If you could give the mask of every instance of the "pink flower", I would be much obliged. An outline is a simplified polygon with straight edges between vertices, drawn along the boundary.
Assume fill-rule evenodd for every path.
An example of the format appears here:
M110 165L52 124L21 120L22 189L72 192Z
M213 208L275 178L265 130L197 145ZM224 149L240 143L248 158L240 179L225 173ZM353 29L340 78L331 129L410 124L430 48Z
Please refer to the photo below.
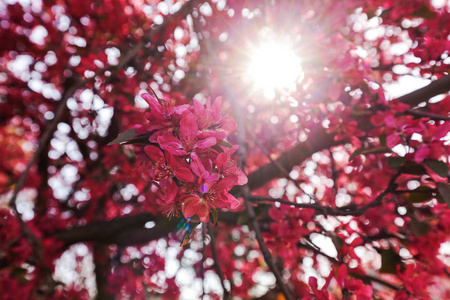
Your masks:
M153 180L160 181L167 180L173 176L175 176L178 180L186 182L190 182L194 181L194 176L190 170L188 164L183 160L178 157L174 157L171 153L165 152L165 156L160 149L151 145L147 145L149 146L145 146L144 150L147 155L152 162L149 173Z
M158 142L164 150L169 151L172 155L183 156L196 151L201 151L214 146L217 142L214 137L209 137L205 139L201 140L197 137L198 133L198 128L197 121L194 115L189 111L184 111L181 117L180 126L178 138L172 134L168 134L158 137Z
M224 140L230 130L236 130L236 124L231 118L223 117L220 112L221 98L216 99L212 106L209 98L204 106L194 98L193 105L176 105L175 100L155 98L148 94L142 94L142 98L148 103L150 110L145 116L149 123L138 129L131 135L130 142L134 143L133 137L147 136L151 144L142 147L137 159L144 159L147 163L141 166L160 189L160 195L156 201L162 208L163 212L169 216L178 215L180 210L187 218L197 214L203 222L209 221L209 211L221 208L236 208L240 202L228 192L235 184L244 184L248 181L244 173L237 168L231 157L236 150L237 146L220 153L224 146L217 146L218 142Z
M357 296L357 299L368 300L372 299L373 289L371 286L365 286L361 280L356 279L348 278L348 271L346 265L341 265L338 270L337 274L336 279L339 285L344 289L346 289Z
M143 127L136 132L144 134L147 133L151 133L149 140L152 142L156 142L158 136L166 133L171 131L174 125L172 116L174 115L175 109L175 102L167 99L160 100L161 103L150 95L146 93L140 96L146 101L150 108L150 112L146 113L145 116L149 122Z
M247 184L248 180L246 176L234 163L231 158L231 156L238 148L237 144L231 148L224 152L218 154L215 162L217 166L218 171L222 174L227 177L236 177L236 185L242 185Z
M415 151L414 156L414 158L415 162L420 163L422 163L423 162L425 158L427 158L431 151L430 147L427 145L422 145Z
M227 192L235 185L237 178L233 177L224 177L223 179L219 173L211 173L206 170L198 156L194 152L190 155L192 160L191 165L193 171L198 177L196 188L192 191L192 193L183 198L184 206L183 214L187 218L197 215L203 223L209 221L209 212L211 209L224 208L236 208L239 203L235 197Z
M140 96L146 101L149 106L151 110L147 115L152 116L152 118L163 120L168 118L169 117L174 113L175 102L168 99L157 100L149 94L145 93Z
M422 298L428 298L427 286L431 283L431 278L425 268L420 265L408 264L402 272L398 266L397 268L398 276L403 282L405 290L413 297L416 299Z
M199 130L202 131L209 129L214 129L220 128L220 129L228 132L233 131L238 127L232 118L226 117L222 117L220 113L220 109L222 102L222 98L218 96L215 100L212 106L209 98L207 99L206 104L206 108L197 100L193 98L193 113L197 116L198 122Z
M179 212L181 209L181 201L179 201L180 197L180 190L176 184L173 180L166 180L168 181L161 182L159 186L160 186L161 192L163 196L163 199L159 198L155 199L157 203L162 206L162 212L168 216L166 217L178 216Z
M396 128L397 124L397 122L395 118L392 114L388 114L390 115L385 116L384 121L385 121L385 125L389 128Z
M308 281L310 287L313 293L317 300L328 300L329 298L329 294L327 290L330 280L327 280L327 281L324 286L320 290L318 287L317 278L313 277L310 277Z
M392 135L387 136L386 141L387 146L390 148L392 148L400 143L401 143L401 139L399 135L395 134L390 134Z
M184 204L184 208L183 213L185 218L188 218L193 216L196 215L198 216L201 222L205 223L209 221L209 213L211 208L207 202L202 198L195 194L191 194L186 196L185 196L183 200Z

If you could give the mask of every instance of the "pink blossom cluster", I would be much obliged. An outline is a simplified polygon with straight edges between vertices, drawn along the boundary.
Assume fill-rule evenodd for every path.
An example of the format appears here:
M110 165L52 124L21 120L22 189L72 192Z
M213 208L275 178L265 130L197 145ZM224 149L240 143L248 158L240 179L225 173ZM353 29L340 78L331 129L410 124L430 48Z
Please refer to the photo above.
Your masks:
M374 127L370 132L371 135L378 136L382 134L386 135L386 144L388 148L392 148L399 144L406 145L414 149L414 152L406 154L405 158L414 161L419 164L423 163L425 159L430 159L439 160L447 156L447 146L441 140L447 135L450 130L450 122L435 122L426 124L420 119L404 113L410 110L409 105L396 101L391 101L386 107L387 109L379 111L371 117L370 121ZM414 134L421 136L421 141L412 138Z
M330 275L326 279L325 283L319 290L317 278L313 277L309 277L309 285L312 291L311 295L301 298L304 299L309 299L326 300L330 299L330 295L327 289L333 277L336 281L337 285L341 287L343 292L343 298L345 299L349 298L348 294L357 296L354 299L368 300L372 299L373 295L373 287L369 285L365 285L363 281L359 279L355 279L349 276L349 271L346 265L341 265L336 272L330 272Z
M212 105L208 99L205 106L197 100L193 99L193 105L177 105L169 99L163 99L155 98L148 94L143 94L142 98L150 105L150 112L146 113L147 124L137 130L135 133L149 135L150 145L144 146L141 156L150 177L160 190L160 196L156 201L168 217L178 216L180 211L187 218L197 215L202 222L208 222L210 211L216 212L220 208L234 209L239 205L238 200L229 192L233 186L247 184L247 177L236 165L231 157L239 146L233 146L225 141L228 133L236 129L236 124L231 118L222 116L220 112L221 98L217 98Z

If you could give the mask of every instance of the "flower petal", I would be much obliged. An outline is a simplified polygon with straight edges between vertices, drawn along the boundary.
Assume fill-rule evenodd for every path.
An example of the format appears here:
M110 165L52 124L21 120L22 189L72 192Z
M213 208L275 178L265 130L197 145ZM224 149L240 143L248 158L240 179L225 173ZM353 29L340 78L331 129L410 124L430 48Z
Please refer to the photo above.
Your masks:
M185 217L186 218L193 217L191 216L197 215L203 223L205 223L209 221L209 210L210 210L208 205L202 203L200 198L196 195L193 194L186 198L183 213Z
M191 163L190 165L192 169L193 173L200 177L206 170L197 154L195 153L191 153Z
M206 149L211 147L217 144L217 142L216 138L212 137L209 137L203 140L199 140L197 143L197 148L200 149Z
M194 176L190 170L190 169L184 167L180 167L174 169L173 173L177 179L181 180L179 181L189 182L193 182L194 180Z
M141 93L141 98L142 98L146 101L149 106L151 110L155 110L160 114L162 114L162 107L160 103L153 97L149 94L147 93L143 93L142 95Z
M239 201L232 195L228 193L222 193L213 202L214 205L219 208L224 208L233 209L238 207L239 205Z
M150 145L146 145L144 149L145 152L152 161L155 162L155 163L161 161L159 160L164 160L164 155L162 151L158 148L154 146Z
M422 163L426 157L430 154L431 150L429 146L427 145L421 145L416 151L414 154L414 159L416 163Z
M399 135L396 134L392 134L388 136L386 140L386 143L389 148L392 148L401 142L401 139Z
M183 150L183 145L181 141L177 138L169 134L161 136L159 136L157 140L161 147L165 150L169 151L170 154L179 156L187 154L185 153L187 152Z
M180 123L180 130L179 135L181 140L182 140L186 143L184 144L194 143L194 141L197 136L198 132L198 128L197 121L195 117L191 112L187 110L187 111L183 112Z
M213 189L219 193L227 192L233 188L237 181L237 177L226 177L222 179L219 182L214 185Z

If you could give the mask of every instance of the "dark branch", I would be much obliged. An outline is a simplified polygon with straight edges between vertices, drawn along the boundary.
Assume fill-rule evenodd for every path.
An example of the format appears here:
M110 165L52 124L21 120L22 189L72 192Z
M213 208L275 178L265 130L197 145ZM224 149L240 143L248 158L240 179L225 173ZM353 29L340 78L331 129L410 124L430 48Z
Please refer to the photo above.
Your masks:
M450 74L432 82L428 85L422 88L398 98L398 101L405 103L411 106L416 106L422 102L426 102L431 98L438 95L449 92L450 90Z
M346 141L335 141L332 135L325 132L325 129L319 128L309 134L309 137L307 141L300 143L284 153L277 159L273 162L262 167L248 176L248 186L250 190L254 190L264 185L273 179L286 176L282 170L290 170L295 166L300 164L316 152L338 145L342 144ZM231 190L232 194L236 195L240 193L240 188L236 187Z
M231 299L231 295L230 294L231 290L231 286L230 284L230 293L225 286L225 277L222 271L220 264L216 246L215 234L210 224L210 223L207 224L208 232L211 238L211 251L212 257L214 261L214 267L216 271L216 273L219 277L223 290L224 294L224 298L225 300L229 300Z
M379 278L374 276L361 274L353 272L349 272L348 275L361 280L366 281L375 282L394 290L400 290L400 287L399 287ZM326 258L332 263L338 263L337 259L322 252L317 248L307 243L308 244L300 243L301 242L297 243L297 247L306 249L311 251L316 255L320 255Z
M400 290L401 288L382 279L374 276L369 275L365 275L353 272L349 272L349 275L355 278L360 279L364 281L376 282L377 283L385 286L396 291Z
M154 215L147 213L136 215L130 215L119 218L106 221L93 221L86 225L72 228L65 231L60 232L56 234L56 237L68 245L74 244L80 242L84 242L93 241L103 243L114 243L113 240L120 241L121 232L128 231L129 228L137 229L141 227L141 228L145 229L144 224L150 221L155 221L156 219Z
M250 196L249 200L254 202L259 201L263 201L278 202L282 204L290 205L299 208L314 209L316 215L322 215L345 216L359 216L363 214L367 209L375 207L381 205L384 197L388 194L395 191L396 184L395 183L396 179L400 176L401 173L396 173L391 179L389 183L387 188L378 195L374 200L363 206L359 208L352 206L341 208L334 208L327 206L322 206L318 204L298 203L289 201L284 199L267 197L263 196Z
M405 114L410 115L421 118L427 118L431 120L440 121L448 121L450 120L450 116L444 116L436 114L429 113L421 110L416 109L414 110L410 110L406 112L405 113Z
M274 275L278 286L286 299L289 300L294 299L279 270L271 254L264 241L255 211L249 198L251 196L249 183L242 186L242 192L245 204L247 215L254 232L265 261L271 271ZM236 117L239 129L238 133L238 137L240 160L240 167L242 168L246 160L247 156L245 145L245 128L243 115L234 95L231 95L231 101ZM283 172L278 165L275 165L276 170L282 174Z

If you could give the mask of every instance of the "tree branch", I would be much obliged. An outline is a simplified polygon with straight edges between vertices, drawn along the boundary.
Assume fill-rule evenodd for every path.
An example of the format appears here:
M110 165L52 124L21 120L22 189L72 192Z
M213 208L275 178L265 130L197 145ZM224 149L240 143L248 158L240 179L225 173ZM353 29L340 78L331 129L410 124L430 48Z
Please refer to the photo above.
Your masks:
M415 109L414 110L410 110L405 112L405 114L410 115L421 118L427 118L431 120L440 121L448 121L450 120L450 116L444 116L436 114L429 113L421 110Z
M144 244L152 240L168 236L175 229L180 219L174 218L168 220L164 217L157 217L149 213L141 213L143 214L131 215L106 221L95 221L83 226L76 227L60 232L56 234L57 238L69 245L80 242L94 241L107 244L128 245ZM361 215L368 209L381 204L382 199L395 188L395 181L400 174L396 174L391 179L387 188L381 193L370 203L358 209L348 208L333 208L316 204L298 203L291 202L283 199L275 199L270 197L254 196L248 195L248 202L261 200L265 201L278 202L300 208L306 208L315 209L317 214L341 216L345 216L352 215L356 216ZM232 224L236 224L238 217L241 213L227 212L220 212L219 220ZM154 221L157 225L150 229L143 227L148 221ZM255 213L253 208L250 203L251 210Z
M300 143L284 153L277 159L273 162L266 165L260 168L248 176L248 186L251 191L260 187L261 187L273 179L277 178L284 177L283 169L289 171L295 166L300 164L316 152L342 144L346 141L335 141L333 135L326 133L325 129L321 128L318 128L311 132L307 141ZM240 187L236 187L231 190L232 195L237 195L241 192Z
M135 215L130 215L110 220L100 221L95 221L91 222L86 225L76 227L56 233L56 237L60 240L66 243L66 245L71 245L80 242L96 241L102 243L109 243L113 244L112 240L120 241L121 232L130 228L136 229L144 226L147 222L157 220L153 214L145 213Z
M350 272L347 274L355 278L360 279L364 281L376 282L377 283L385 286L393 290L397 291L401 289L401 288L382 279L371 275L365 275L353 272Z
M210 243L212 257L214 261L214 267L219 278L223 289L224 297L225 300L230 300L231 298L230 292L231 292L231 284L230 286L230 290L229 292L226 287L225 284L225 279L224 275L220 266L219 258L217 252L216 244L215 235L211 226L208 222L207 227L208 231L211 238L211 245Z
M96 300L112 300L116 297L108 292L109 288L108 281L108 275L110 271L110 249L105 245L94 244L93 249L93 257L95 268L94 268L96 284L97 291Z
M379 194L374 200L363 206L359 208L356 208L352 206L341 208L334 208L327 206L322 206L316 203L312 204L306 203L298 203L278 198L267 197L263 196L249 196L249 201L263 201L278 202L282 204L290 205L299 208L314 209L316 215L322 215L345 216L359 216L363 214L367 209L375 207L381 205L383 198L388 194L394 191L396 186L395 182L397 178L402 174L399 172L392 177L386 189Z
M353 272L349 272L348 275L352 277L366 281L375 282L385 286L396 291L400 290L400 287L399 287L384 280L380 278L374 276L361 274ZM299 242L298 244L297 242L297 247L303 248L311 251L317 255L320 255L326 258L332 263L338 263L337 259L326 254L322 252L318 249L308 244L304 244Z
M402 102L411 106L416 106L422 102L428 101L429 99L433 97L450 91L450 74L432 82L428 85L415 91L400 97L398 99L399 102Z
M249 184L245 184L242 189L246 210L249 221L252 226L262 254L266 263L276 279L277 284L284 296L288 300L293 300L294 298L291 294L291 292L285 283L280 272L277 267L270 252L265 243L256 216L255 211L249 198L251 196L250 191ZM247 156L245 145L245 126L243 121L243 117L241 113L241 109L235 99L234 95L230 95L231 103L236 116L239 130L237 135L238 137L240 160L240 167L242 168ZM283 173L279 166L275 165L277 171Z

